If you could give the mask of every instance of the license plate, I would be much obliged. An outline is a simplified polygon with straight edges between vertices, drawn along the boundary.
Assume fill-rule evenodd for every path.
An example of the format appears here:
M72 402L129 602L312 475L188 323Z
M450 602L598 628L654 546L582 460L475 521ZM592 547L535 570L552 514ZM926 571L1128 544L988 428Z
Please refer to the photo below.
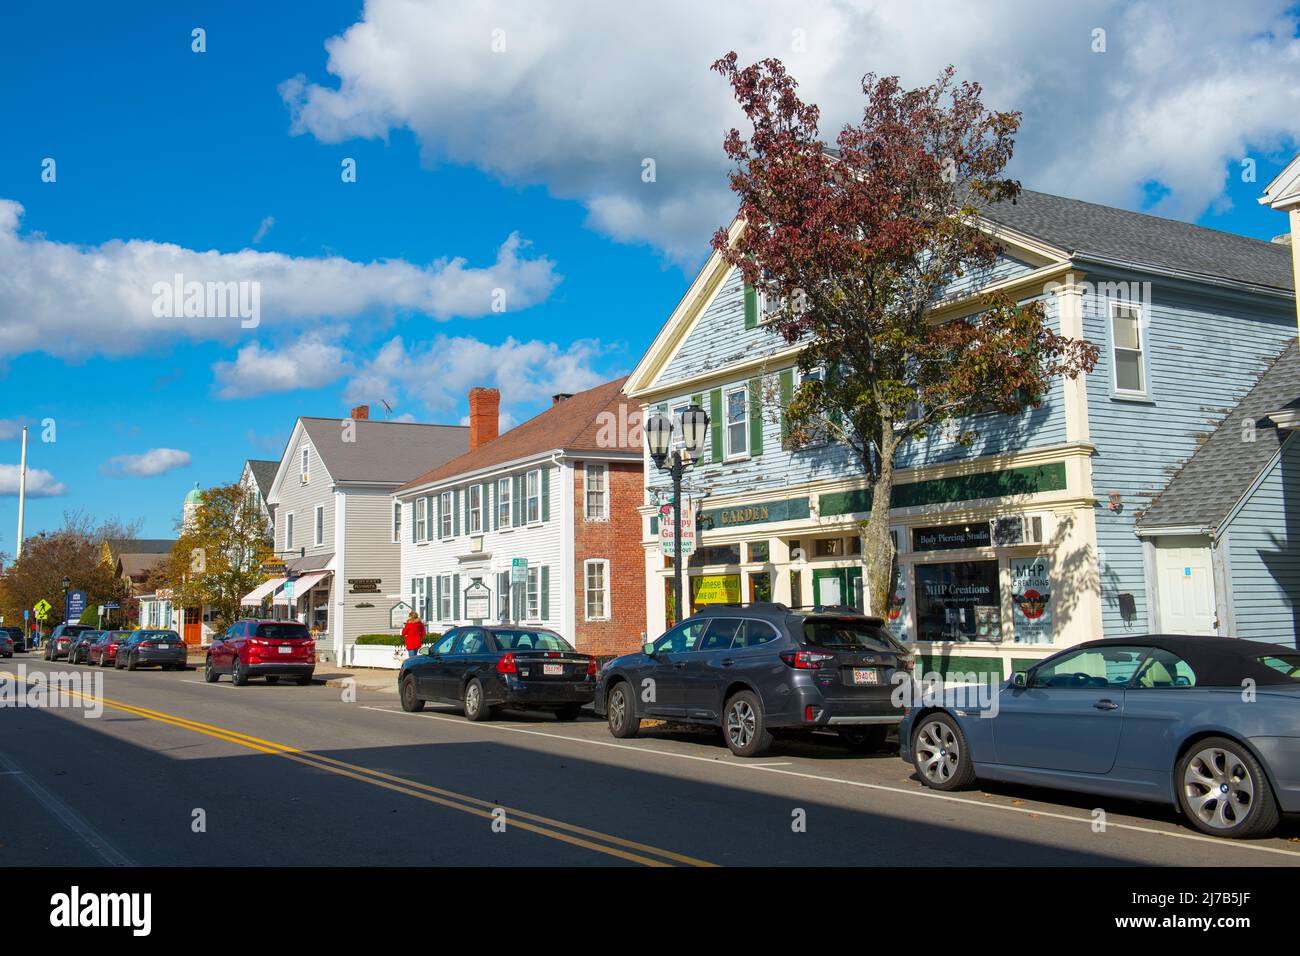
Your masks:
M853 668L853 683L858 685L867 684L879 684L879 674L877 669L873 668Z
M170 650L172 645L165 644L161 644L157 646L159 650Z
M283 645L278 647L279 653L283 654L287 654L292 653L293 649L292 646Z
M543 664L543 675L553 675L555 676L562 675L564 670L563 665L559 664Z

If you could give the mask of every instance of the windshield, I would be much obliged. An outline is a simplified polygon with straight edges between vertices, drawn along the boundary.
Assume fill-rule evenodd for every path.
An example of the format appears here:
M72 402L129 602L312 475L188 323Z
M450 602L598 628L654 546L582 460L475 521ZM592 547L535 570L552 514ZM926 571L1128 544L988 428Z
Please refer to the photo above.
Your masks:
M257 637L267 639L310 639L310 630L304 624L293 622L284 623L276 623L258 624L256 632Z
M804 620L804 642L812 646L831 648L867 649L889 653L901 653L905 650L882 628L864 620L851 618L812 618Z
M570 651L574 649L558 635L551 632L536 630L511 630L494 630L493 635L500 650L507 651L537 650L563 652Z

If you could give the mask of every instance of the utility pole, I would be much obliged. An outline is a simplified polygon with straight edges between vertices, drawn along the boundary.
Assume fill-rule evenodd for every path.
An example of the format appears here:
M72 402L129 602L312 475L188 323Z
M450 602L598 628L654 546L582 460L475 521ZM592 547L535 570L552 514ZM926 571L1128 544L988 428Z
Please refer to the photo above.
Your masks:
M27 447L27 426L22 427L22 445L19 484L18 518L16 551L15 562L21 558L24 534L25 484Z

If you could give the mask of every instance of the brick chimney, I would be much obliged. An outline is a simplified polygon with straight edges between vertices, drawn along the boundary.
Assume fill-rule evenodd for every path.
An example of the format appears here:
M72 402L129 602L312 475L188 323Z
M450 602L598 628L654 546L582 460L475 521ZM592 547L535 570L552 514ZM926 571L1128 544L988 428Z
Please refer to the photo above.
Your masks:
M351 409L350 418L355 421L364 420L369 420L369 405L361 405Z
M498 437L498 428L500 397L499 391L494 388L475 387L468 392L469 412L470 444L471 450Z

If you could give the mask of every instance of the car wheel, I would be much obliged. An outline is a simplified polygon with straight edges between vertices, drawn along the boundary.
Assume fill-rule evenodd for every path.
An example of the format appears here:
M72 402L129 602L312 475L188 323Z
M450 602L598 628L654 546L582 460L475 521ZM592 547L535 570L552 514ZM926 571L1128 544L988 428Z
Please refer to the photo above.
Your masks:
M880 750L884 745L887 736L888 728L883 725L851 725L838 728L838 734L845 747L855 753L872 753Z
M606 705L608 726L611 734L617 738L631 738L637 736L642 722L635 714L635 703L632 697L631 686L625 681L620 680L610 689Z
M409 675L403 679L400 690L400 698L402 709L407 712L418 712L423 710L426 702L418 696L415 678Z
M734 754L743 757L759 756L770 748L773 738L764 725L761 703L757 695L749 691L741 691L729 698L725 707L723 731L725 741Z
M974 767L964 735L954 718L944 713L938 713L926 717L913 733L912 748L914 764L924 784L934 789L945 791L958 790L969 786L975 779Z
M138 666L138 661L136 657L128 654L126 668L129 671L135 671Z
M464 714L471 721L482 721L491 718L491 708L485 704L482 683L476 678L469 682L465 689L464 696Z
M248 682L248 675L240 658L236 655L232 660L231 671L231 676L232 682L237 686L245 686Z
M557 719L561 721L574 721L579 717L582 707L580 704L570 704L559 708L556 712Z
M1279 821L1279 809L1271 787L1260 763L1248 749L1229 738L1211 737L1195 743L1178 763L1175 782L1182 811L1192 825L1206 834L1234 838L1261 836L1272 831Z
M218 675L214 668L210 655L205 658L204 669L204 681L207 683L215 683L218 679Z
M267 675L265 679L266 683L273 686L279 683L279 677L276 675Z

